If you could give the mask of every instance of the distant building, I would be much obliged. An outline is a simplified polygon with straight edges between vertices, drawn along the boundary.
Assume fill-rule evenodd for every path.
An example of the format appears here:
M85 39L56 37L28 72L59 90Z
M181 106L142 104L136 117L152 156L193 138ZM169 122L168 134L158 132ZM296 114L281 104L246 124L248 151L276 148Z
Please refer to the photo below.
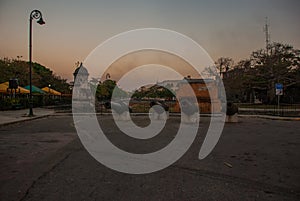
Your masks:
M184 79L186 81L181 81L179 84L178 89L176 92L177 97L181 97L190 98L188 97L192 95L187 93L189 85L193 90L196 96L199 108L201 113L221 112L221 103L218 93L219 95L217 84L215 80L211 79L193 79L189 77L188 77ZM180 111L180 107L178 102L177 102L174 109L174 112L178 112ZM210 89L210 94L209 92Z
M158 84L157 85L163 86L168 88L175 92L176 91L179 89L179 83L182 81L180 80L165 80L161 82L156 83Z
M161 91L165 88L171 89L175 93L178 98L183 98L192 99L192 94L188 93L191 90L187 90L191 87L196 97L200 112L203 113L216 113L221 112L221 101L219 95L218 87L215 79L194 79L188 76L181 80L167 80L160 82L156 84L151 84L143 86L136 91L141 92L146 92L152 90L150 89L155 89L155 91ZM178 101L177 101L172 111L173 112L181 112L180 106Z
M149 84L147 85L142 86L136 91L139 92L145 92L150 90L152 86L153 88L154 84Z

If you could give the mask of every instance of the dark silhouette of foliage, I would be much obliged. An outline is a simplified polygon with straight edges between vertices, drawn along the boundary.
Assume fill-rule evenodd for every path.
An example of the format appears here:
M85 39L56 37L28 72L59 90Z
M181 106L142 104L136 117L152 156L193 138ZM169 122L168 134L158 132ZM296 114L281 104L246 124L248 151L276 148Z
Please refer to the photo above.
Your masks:
M223 80L225 87L228 100L243 102L254 102L254 98L259 100L264 103L276 103L275 86L276 83L282 83L284 87L284 94L282 98L283 101L289 103L300 103L300 50L294 49L292 46L279 43L272 43L269 47L268 53L265 49L256 50L252 53L249 59L240 61L231 69L224 73Z
M42 88L51 85L51 89L52 88L63 93L70 93L70 89L66 79L61 78L61 77L54 74L53 73L50 69L38 63L33 63L32 66L32 84L40 88ZM7 81L12 78L17 78L20 86L24 86L29 85L29 62L14 59L2 58L4 59L0 59L0 83L2 83Z

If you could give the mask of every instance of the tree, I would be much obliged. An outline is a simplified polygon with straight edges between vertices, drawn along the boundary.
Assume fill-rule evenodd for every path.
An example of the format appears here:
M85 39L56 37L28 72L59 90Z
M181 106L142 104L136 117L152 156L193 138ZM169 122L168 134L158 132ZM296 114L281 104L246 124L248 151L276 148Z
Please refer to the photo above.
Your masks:
M51 84L52 88L59 91L63 93L68 93L70 92L69 85L66 79L61 78L61 77L54 74L53 73L50 69L38 63L33 63L32 66L32 84L40 88L42 88ZM19 80L19 84L20 86L24 86L29 85L29 64L28 62L17 59L13 59L3 58L4 59L0 59L0 83L5 82L12 78L16 78Z
M166 87L159 85L153 85L153 86L145 90L137 90L133 93L132 97L141 99L142 98L160 98L170 100L174 98L175 96L175 92L174 92L170 89L171 87L172 86L168 85Z
M266 96L269 102L275 102L275 83L282 83L285 91L287 91L294 86L299 85L300 80L299 78L300 54L299 50L293 48L292 46L279 43L272 43L269 48L269 53L265 50L261 50L255 51L251 54L251 60L254 70L255 77L251 81L253 86L266 89Z
M111 100L113 92L116 97L121 98L127 97L127 93L123 90L119 88L114 80L107 79L102 83L99 84L96 91L96 95L98 100L104 101Z
M282 100L286 102L300 102L300 93L296 93L300 91L300 51L292 47L292 46L279 43L274 43L269 46L269 51L262 49L255 51L251 54L250 59L241 60L224 74L223 81L226 91L227 99L233 101L248 101L253 102L255 98L260 100L265 103L273 103L276 101L275 88L275 83L282 83L284 87L284 93ZM222 63L225 59L219 59L217 63ZM227 65L223 65L223 67Z
M223 76L233 67L234 62L231 58L227 57L220 57L215 63L217 69L221 78Z
M225 88L226 94L227 99L228 101L241 102L245 101L247 94L249 94L251 90L251 85L249 85L251 78L252 78L249 66L250 61L248 60L241 60L230 70L225 74L227 75L223 77L223 83Z

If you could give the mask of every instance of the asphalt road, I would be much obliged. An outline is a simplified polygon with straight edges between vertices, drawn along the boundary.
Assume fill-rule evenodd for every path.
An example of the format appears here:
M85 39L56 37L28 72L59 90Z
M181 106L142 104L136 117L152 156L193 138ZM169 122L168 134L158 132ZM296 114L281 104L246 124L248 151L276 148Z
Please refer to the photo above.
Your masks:
M0 198L5 201L14 200L45 200L49 201L58 200L174 200L300 200L300 133L300 125L298 121L290 121L270 120L254 118L242 118L240 123L226 124L222 135L217 145L211 154L203 160L198 160L198 154L207 129L208 123L207 119L202 118L196 139L186 154L178 161L166 169L153 173L142 175L133 175L116 172L104 166L91 157L81 144L77 136L71 116L61 115L0 127L0 158L1 164L0 169L1 181ZM171 117L162 133L150 140L134 140L119 132L109 116L99 116L99 120L107 136L116 146L127 151L137 153L146 153L161 149L173 139L179 124L179 118ZM150 122L141 115L133 118L137 125L145 126Z

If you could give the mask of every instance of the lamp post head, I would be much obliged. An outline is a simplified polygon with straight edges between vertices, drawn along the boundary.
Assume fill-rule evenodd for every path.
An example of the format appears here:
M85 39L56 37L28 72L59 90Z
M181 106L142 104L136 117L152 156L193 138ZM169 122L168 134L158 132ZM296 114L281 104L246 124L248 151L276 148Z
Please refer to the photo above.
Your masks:
M45 24L45 22L42 17L37 21L38 24L43 25Z
M33 10L30 14L30 20L35 19L37 20L37 23L41 25L45 24L45 22L42 17L42 13L38 10Z

